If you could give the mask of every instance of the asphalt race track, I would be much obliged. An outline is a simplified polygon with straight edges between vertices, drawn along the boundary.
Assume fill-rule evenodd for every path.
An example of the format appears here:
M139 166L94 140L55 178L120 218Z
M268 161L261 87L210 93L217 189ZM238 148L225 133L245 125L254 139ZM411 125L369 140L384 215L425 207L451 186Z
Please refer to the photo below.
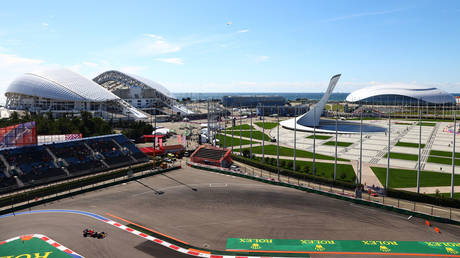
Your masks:
M179 239L197 247L219 250L225 250L227 238L319 239L330 240L373 240L458 242L460 238L460 227L434 222L434 225L440 228L441 234L426 226L423 220L415 218L408 220L407 216L355 204L293 189L265 184L250 180L194 169L188 167L165 174L142 179L140 183L134 182L105 189L33 208L33 210L44 209L68 209L86 211L98 214L124 224L128 223L106 214L109 213ZM0 218L1 240L24 234L35 233L44 234L86 257L190 257L173 251L102 222L83 215L60 213L47 213L45 214L30 214ZM106 239L83 238L81 233L84 228L90 228L108 233ZM165 193L158 195L150 188Z

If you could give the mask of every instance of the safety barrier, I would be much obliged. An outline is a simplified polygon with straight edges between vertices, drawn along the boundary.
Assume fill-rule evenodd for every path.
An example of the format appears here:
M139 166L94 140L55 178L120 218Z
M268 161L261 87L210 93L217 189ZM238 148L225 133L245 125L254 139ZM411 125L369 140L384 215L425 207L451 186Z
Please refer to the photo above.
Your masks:
M89 192L132 181L159 174L164 173L181 168L181 165L159 170L151 170L140 175L134 175L134 173L145 172L147 167L139 168L139 171L133 171L133 176L128 176L127 173L130 169L125 169L112 174L108 174L107 177L102 178L100 177L105 175L99 175L99 181L94 181L89 178L82 179L86 181L78 180L51 186L47 188L43 188L41 197L48 197L41 199L35 199L36 196L28 194L19 193L17 198L23 202L27 202L14 207L14 204L19 203L14 201L14 196L9 196L13 201L10 203L11 207L0 211L0 215L5 214L12 213L16 211L26 209L43 204ZM148 166L149 170L152 166Z
M441 217L405 209L393 206L383 204L372 201L362 199L344 195L337 194L332 192L325 191L304 186L293 184L272 180L261 177L245 174L235 172L228 169L224 169L216 167L207 166L202 164L187 162L187 166L188 165L194 168L215 172L236 176L266 183L274 185L292 188L299 190L318 194L342 200L349 201L354 203L387 210L424 219L429 220L457 225L460 225L460 221L455 220L448 218Z

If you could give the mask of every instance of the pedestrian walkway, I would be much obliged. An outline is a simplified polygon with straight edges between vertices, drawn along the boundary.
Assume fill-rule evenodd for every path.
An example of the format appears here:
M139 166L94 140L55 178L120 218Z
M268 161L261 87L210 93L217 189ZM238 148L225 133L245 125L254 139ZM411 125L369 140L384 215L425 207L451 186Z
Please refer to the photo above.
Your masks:
M452 188L450 187L452 186L436 186L434 187L420 187L420 193L427 194L435 194L437 189L441 193L450 193ZM408 188L398 188L398 190L403 190L407 191L416 192L418 188L414 187L410 187Z
M362 184L369 186L374 186L383 187L383 186L377 177L372 170L369 163L364 163L363 161L362 168ZM351 163L353 167L357 177L359 177L359 161L351 161Z

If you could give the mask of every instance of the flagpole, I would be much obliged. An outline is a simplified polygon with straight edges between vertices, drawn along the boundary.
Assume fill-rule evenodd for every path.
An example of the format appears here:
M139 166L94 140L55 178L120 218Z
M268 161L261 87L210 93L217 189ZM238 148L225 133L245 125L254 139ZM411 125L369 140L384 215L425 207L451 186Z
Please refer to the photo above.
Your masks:
M362 142L363 144L362 137L362 132L363 134L362 127L362 123L363 123L362 119L364 108L363 104L362 106L360 118L360 149L359 166L359 184L362 184Z
M389 187L389 182L390 164L390 143L391 125L391 111L389 112L388 127L388 137L387 154L387 165L386 176L386 180L385 189L388 189Z
M264 107L262 104L262 164L264 164L265 160L264 147L265 143L264 145L264 134L265 136L264 129L265 131L264 126Z
M421 114L420 105L420 100L418 101L419 103L418 105L419 109L419 138L418 155L418 161L417 178L417 193L420 193L420 174L421 166L420 168L421 162L421 141L422 127Z
M335 153L334 170L334 178L332 179L336 180L337 172L337 152L338 136L338 105L337 103L336 114L336 120L335 118L336 125L335 127L336 131L335 148Z
M293 170L296 171L296 123L297 125L296 116L296 108L294 105L294 149L293 162L294 160L293 165Z
M314 129L313 146L313 160L312 169L313 175L316 175L316 154L315 150L316 142L316 124L314 124ZM315 104L314 111L314 117L316 120L316 106Z
M454 105L454 119L453 138L453 142L452 161L452 166L451 185L451 198L454 198L455 184L454 185L455 169L455 162L456 144L456 109Z
M253 112L251 108L250 115L250 158L252 158L253 152L252 148L253 134L253 121L252 116Z
M278 105L277 125L277 167L278 177L278 181L280 180L280 176L279 161L279 138L280 140L279 135L279 123L280 109Z

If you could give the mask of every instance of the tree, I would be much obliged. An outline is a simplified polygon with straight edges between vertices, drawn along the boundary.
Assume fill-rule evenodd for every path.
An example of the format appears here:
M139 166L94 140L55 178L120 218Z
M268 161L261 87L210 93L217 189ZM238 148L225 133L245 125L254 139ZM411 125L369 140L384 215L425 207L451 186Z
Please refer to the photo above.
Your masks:
M293 161L292 160L288 160L286 164L286 168L288 169L292 169L293 167Z
M310 167L307 165L305 165L303 169L304 172L308 174L310 171Z

